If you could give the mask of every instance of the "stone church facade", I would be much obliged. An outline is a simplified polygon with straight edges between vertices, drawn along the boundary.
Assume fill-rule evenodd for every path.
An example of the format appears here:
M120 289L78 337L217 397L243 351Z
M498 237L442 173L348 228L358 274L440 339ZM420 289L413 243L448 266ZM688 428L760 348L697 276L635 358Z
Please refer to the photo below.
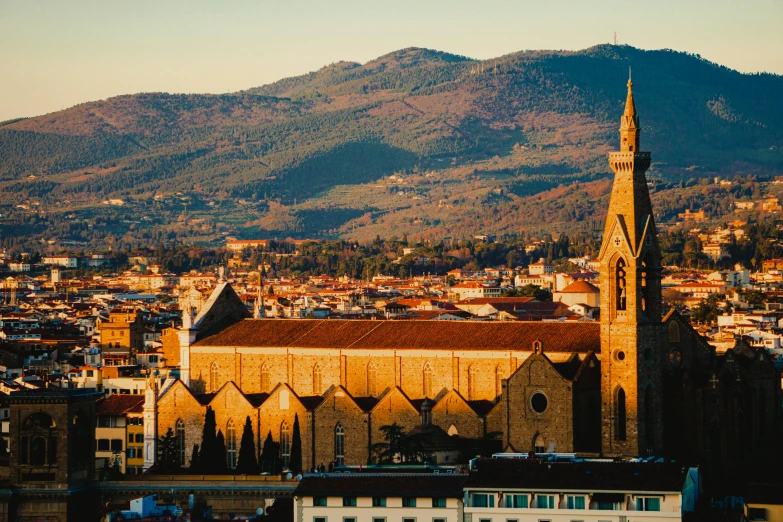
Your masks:
M170 427L183 438L182 462L187 465L193 443L199 443L205 410L210 405L227 440L239 440L246 416L253 422L258 449L270 431L286 462L295 417L300 421L304 467L330 463L357 465L372 462L371 445L383 441L380 427L395 422L410 429L423 423L437 426L449 435L478 439L498 432L507 452L576 452L615 457L669 456L693 463L705 462L731 475L749 441L763 442L779 428L781 404L779 376L763 351L741 344L720 357L675 310L661 315L660 253L645 173L651 162L650 153L640 151L640 128L630 81L620 128L620 151L611 153L608 160L615 176L600 255L601 322L491 322L253 319L229 285L221 283L195 318L187 311L178 335L181 379L149 392L144 412L149 444Z

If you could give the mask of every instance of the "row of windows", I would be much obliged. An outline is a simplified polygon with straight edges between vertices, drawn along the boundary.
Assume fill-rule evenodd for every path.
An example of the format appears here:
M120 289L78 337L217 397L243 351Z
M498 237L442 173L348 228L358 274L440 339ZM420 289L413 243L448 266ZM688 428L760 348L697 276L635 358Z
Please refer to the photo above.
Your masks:
M600 510L619 510L622 503L611 501L594 501L594 507L589 508L586 495L566 495L564 509L579 510L591 509ZM499 505L508 508L529 508L529 494L507 494L500 497ZM495 494L473 493L470 497L469 507L495 508ZM557 509L556 495L542 494L534 494L532 507L538 509ZM636 511L660 511L660 497L638 497L636 501Z
M351 496L342 497L342 507L356 507L357 503L357 497ZM432 497L431 502L432 502L431 506L437 508L446 508L446 497ZM402 497L402 507L417 507L417 497ZM372 497L372 507L386 507L387 497ZM313 499L313 505L317 507L323 507L327 506L327 497L323 496L315 496Z
M422 392L425 397L433 397L433 370L430 363L425 363L422 370ZM377 382L377 369L374 363L370 362L367 367L366 374L367 387L366 392L367 396L374 396L378 395ZM209 390L216 393L223 383L220 378L220 370L217 362L213 362L210 367L209 380ZM312 369L312 394L317 395L323 393L322 369L317 363ZM477 384L477 370L471 365L468 369L468 399L472 400L478 397L476 390ZM260 386L262 393L271 391L270 367L265 363L262 367L260 373ZM500 395L503 371L499 365L495 371L495 396Z
M109 452L107 451L116 452L123 452L123 443L122 439L96 439L96 451ZM128 458L143 458L142 447L131 447L127 449ZM143 443L143 435L137 433L135 443ZM133 438L133 435L129 435L129 439ZM134 440L129 440L129 442L134 442Z
M108 451L119 452L123 451L123 439L96 439L96 451Z

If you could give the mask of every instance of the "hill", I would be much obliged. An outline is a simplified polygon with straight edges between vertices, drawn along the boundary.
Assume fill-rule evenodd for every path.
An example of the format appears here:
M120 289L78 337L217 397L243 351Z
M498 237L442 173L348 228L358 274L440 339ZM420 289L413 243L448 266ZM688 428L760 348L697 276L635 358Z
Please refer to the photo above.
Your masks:
M603 45L576 52L525 51L483 61L426 49L404 49L362 64L341 61L309 74L227 95L141 94L82 104L64 111L0 124L0 238L52 233L59 241L112 234L128 244L178 238L209 242L228 234L246 236L372 237L393 233L419 236L506 233L573 226L574 220L592 220L607 189L606 153L616 147L618 118L622 111L628 67L632 66L644 148L653 151L654 165L649 175L663 183L704 176L783 175L783 77L767 74L745 75L691 55L667 50L645 51L626 46ZM123 199L123 207L100 204L111 199Z

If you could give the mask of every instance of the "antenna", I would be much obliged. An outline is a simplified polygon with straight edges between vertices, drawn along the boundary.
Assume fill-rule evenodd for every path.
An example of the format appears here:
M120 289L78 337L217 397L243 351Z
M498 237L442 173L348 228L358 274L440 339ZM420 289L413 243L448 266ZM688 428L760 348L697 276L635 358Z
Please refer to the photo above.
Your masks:
M614 44L615 46L618 45L617 36L616 30L614 33Z
M629 66L629 81L633 80L632 79L632 70L630 64Z

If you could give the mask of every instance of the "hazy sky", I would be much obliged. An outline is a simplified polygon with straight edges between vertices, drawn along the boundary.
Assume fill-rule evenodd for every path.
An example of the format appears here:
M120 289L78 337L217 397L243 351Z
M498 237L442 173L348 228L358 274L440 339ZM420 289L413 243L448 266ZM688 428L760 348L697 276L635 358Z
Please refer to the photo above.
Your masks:
M121 94L151 91L220 93L240 90L313 70L339 60L364 62L391 51L412 46L432 48L477 58L489 58L525 49L579 49L611 41L616 30L619 42L646 49L670 48L694 53L743 72L783 72L783 0L648 0L600 1L578 0L499 1L491 0L278 0L235 1L229 0L0 0L0 120L48 113L80 103Z

